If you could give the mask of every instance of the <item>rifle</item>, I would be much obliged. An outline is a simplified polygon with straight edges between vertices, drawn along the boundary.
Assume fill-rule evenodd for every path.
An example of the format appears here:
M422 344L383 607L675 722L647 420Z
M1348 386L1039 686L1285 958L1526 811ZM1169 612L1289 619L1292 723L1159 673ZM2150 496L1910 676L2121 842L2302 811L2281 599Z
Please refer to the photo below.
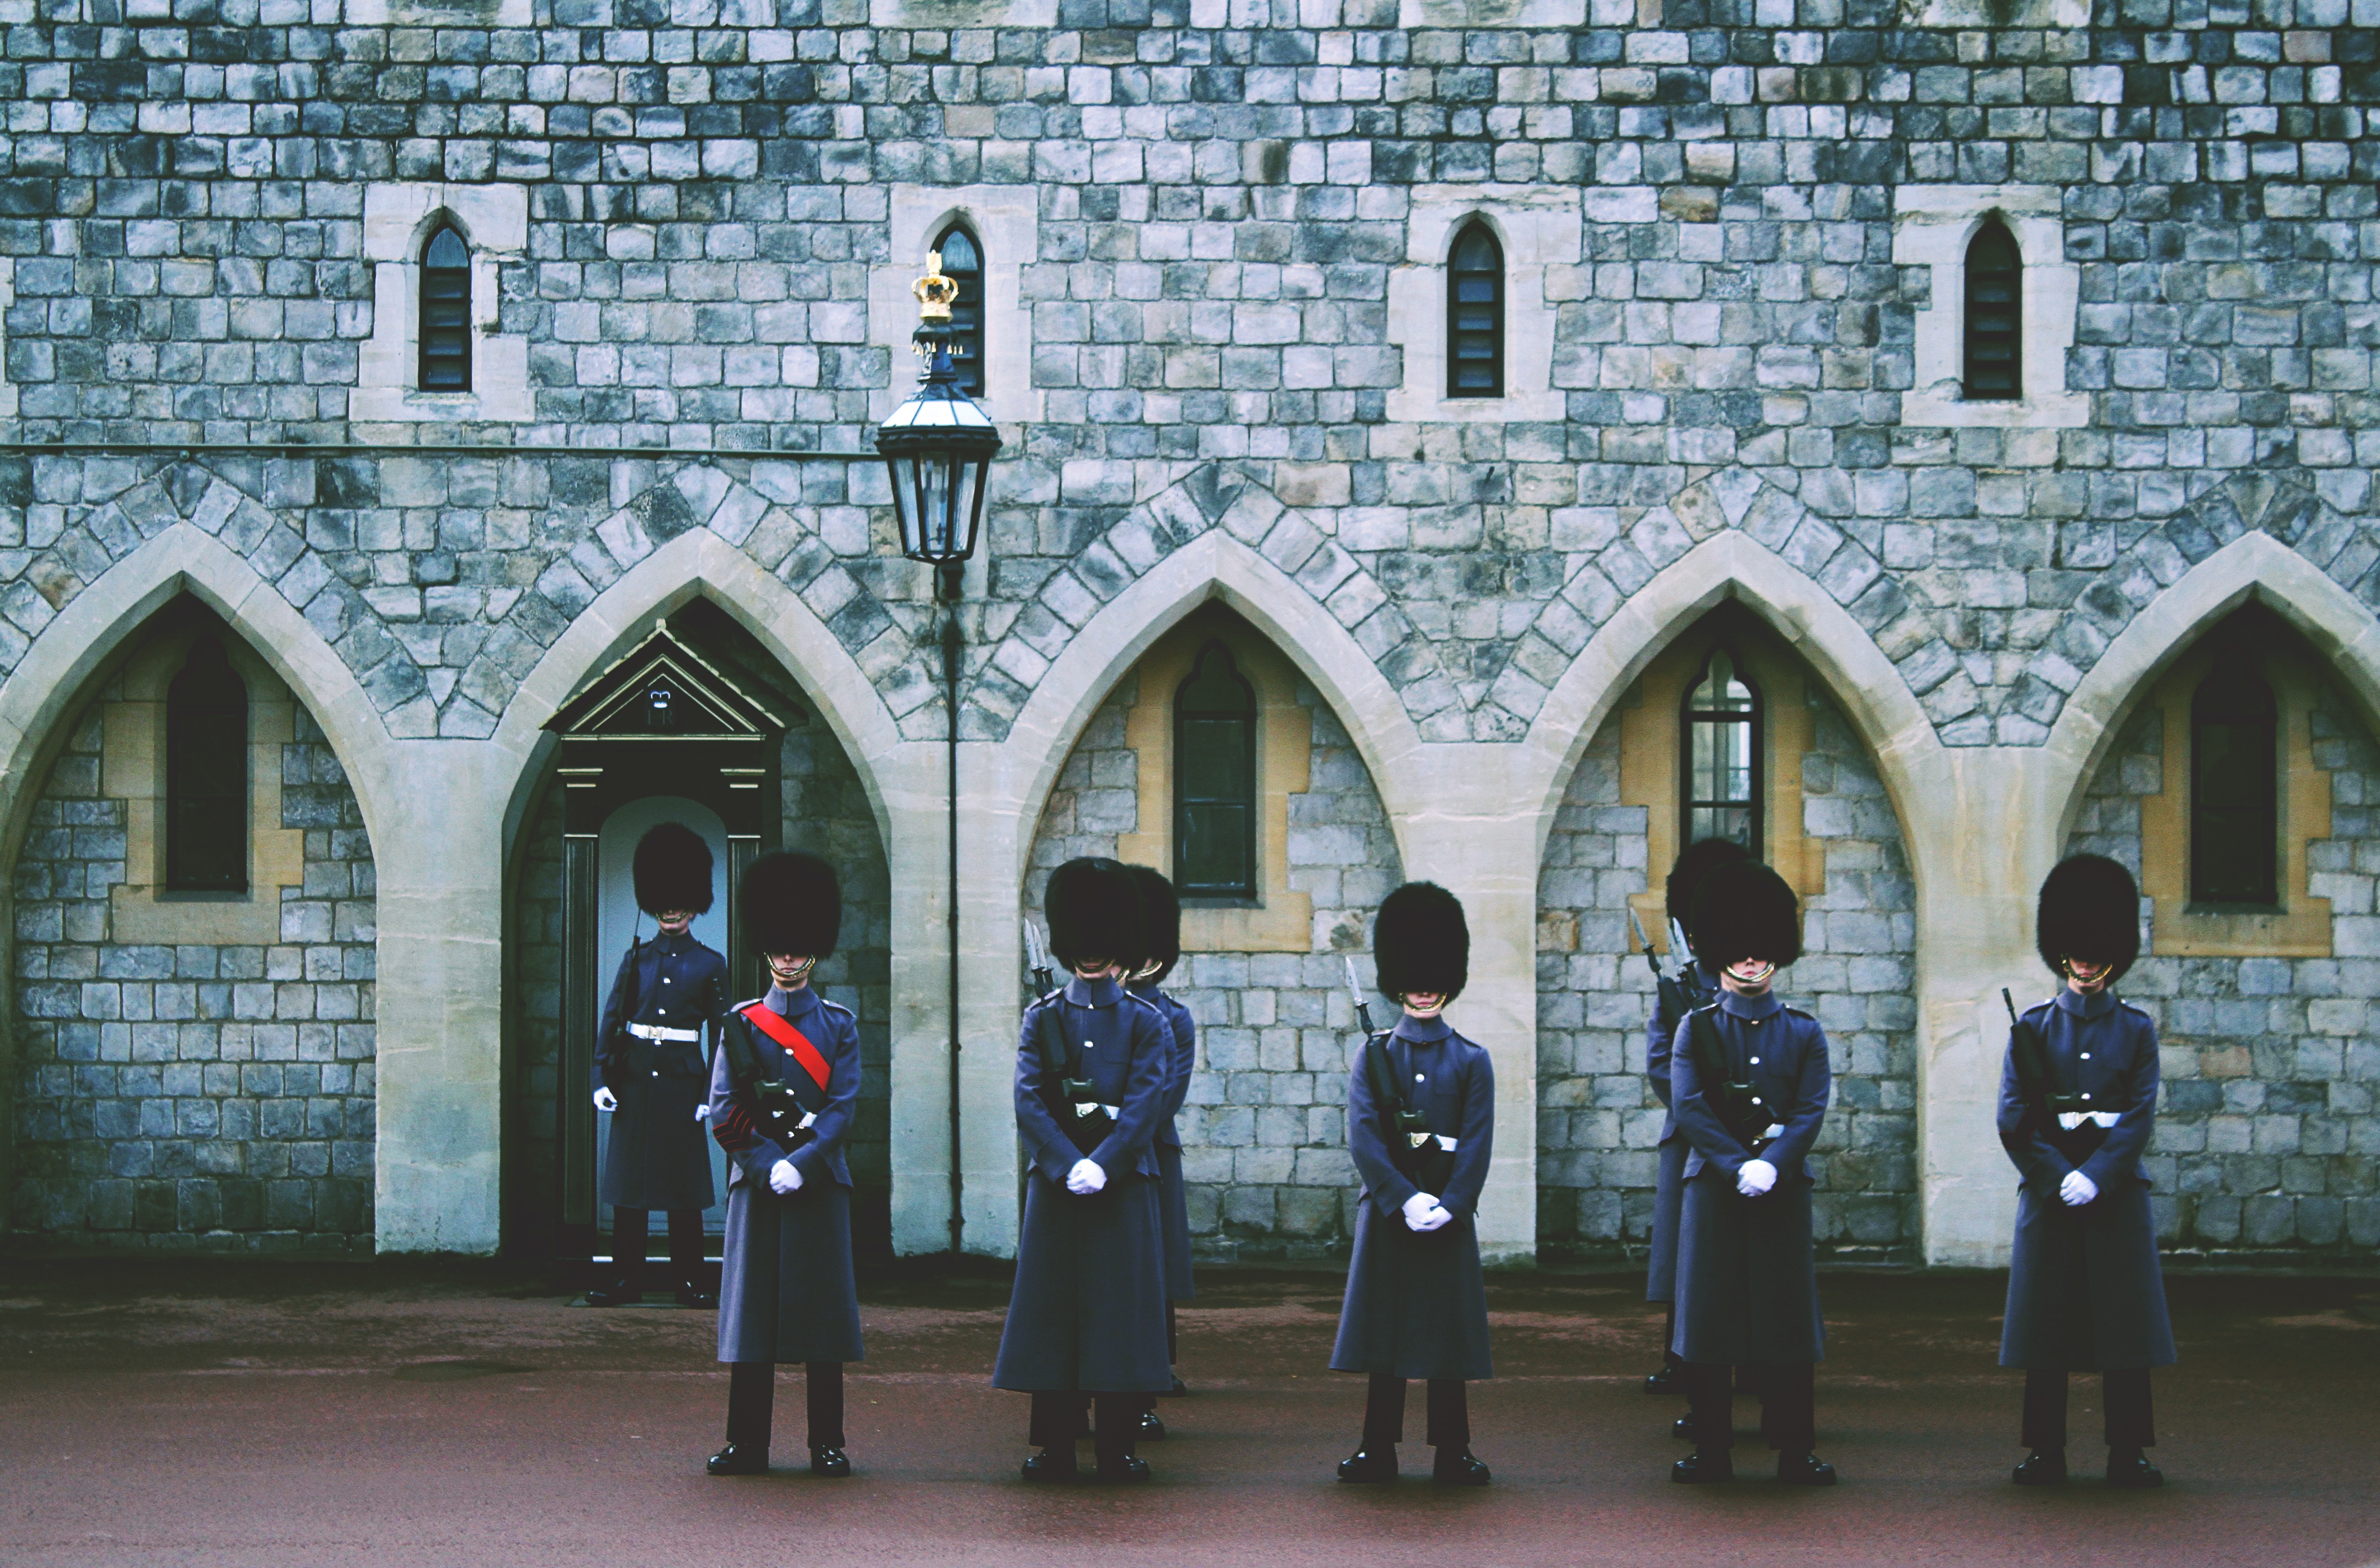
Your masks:
M1385 1035L1376 1031L1350 959L1343 959L1349 990L1365 1036L1366 1074L1373 1100L1388 1124L1388 1144L1392 1164L1424 1191L1440 1197L1452 1173L1454 1153L1442 1148L1430 1131L1426 1118L1415 1110L1389 1056Z
M1047 954L1040 942L1038 929L1030 919L1022 922L1030 972L1033 976L1037 996L1047 996L1054 988L1053 975Z
M1042 1070L1042 1095L1050 1111L1077 1149L1087 1156L1099 1147L1113 1125L1116 1111L1099 1103L1093 1080L1076 1076L1081 1067L1065 1037L1062 1017L1054 1003L1042 1008L1036 1020L1036 1041ZM1055 995L1053 973L1035 925L1026 919L1024 929L1030 967L1040 999L1050 1003Z
M2047 1044L2039 1031L2019 1015L2007 987L2002 989L2003 1003L2011 1022L2010 1052L2021 1095L2030 1114L2038 1119L2044 1138L2078 1163L2104 1141L2107 1129L2088 1122L2071 1129L2061 1125L2061 1114L2085 1111L2085 1100L2079 1094L2053 1093ZM2088 1144L2077 1158L2069 1147Z
M1656 980L1660 1016L1682 1019L1711 1000L1703 996L1697 972L1681 926L1673 919L1670 924L1673 953L1680 955L1677 976L1667 975L1655 954L1642 922L1632 906L1628 915L1647 965Z

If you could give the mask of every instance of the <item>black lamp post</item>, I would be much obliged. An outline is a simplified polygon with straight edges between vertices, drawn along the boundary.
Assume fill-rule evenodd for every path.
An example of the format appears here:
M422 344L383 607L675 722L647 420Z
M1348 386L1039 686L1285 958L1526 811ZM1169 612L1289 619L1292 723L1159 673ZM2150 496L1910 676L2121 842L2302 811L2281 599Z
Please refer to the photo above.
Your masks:
M961 387L950 352L952 303L957 283L941 273L939 252L929 257L929 274L912 286L921 310L912 346L927 365L917 388L878 430L874 444L886 461L905 556L936 568L938 597L945 607L941 638L945 691L948 836L950 1249L954 1258L962 1252L963 1226L960 1078L960 937L957 808L959 696L964 644L958 612L965 564L973 554L978 539L990 464L1003 442L990 419Z

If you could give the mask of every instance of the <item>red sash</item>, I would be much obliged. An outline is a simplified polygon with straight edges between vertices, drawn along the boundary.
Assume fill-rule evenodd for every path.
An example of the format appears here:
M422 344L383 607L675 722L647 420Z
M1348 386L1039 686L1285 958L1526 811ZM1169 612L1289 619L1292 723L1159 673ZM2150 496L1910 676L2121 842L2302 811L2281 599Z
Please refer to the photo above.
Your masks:
M813 1043L794 1026L761 1002L755 1002L739 1010L742 1016L754 1027L789 1052L823 1093L827 1089L831 1072L828 1063Z

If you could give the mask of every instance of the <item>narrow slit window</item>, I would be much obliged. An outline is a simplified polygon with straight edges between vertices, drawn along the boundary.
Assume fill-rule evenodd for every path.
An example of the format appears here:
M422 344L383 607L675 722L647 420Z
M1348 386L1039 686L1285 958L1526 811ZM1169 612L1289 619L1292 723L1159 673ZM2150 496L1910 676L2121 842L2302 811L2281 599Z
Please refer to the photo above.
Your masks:
M1682 842L1690 844L1705 838L1725 838L1742 845L1755 858L1763 855L1762 763L1762 703L1756 688L1742 675L1738 659L1723 646L1713 650L1700 678L1688 691L1682 715Z
M168 687L166 709L165 884L168 891L208 893L247 892L249 795L248 696L245 686L218 642L210 638L195 643L183 668Z
M2190 830L2191 898L2194 904L2278 906L2278 710L2274 695L2244 649L2224 652L2192 697Z
M1253 689L1220 642L1208 642L1189 675L1176 690L1174 719L1174 881L1184 897L1246 900L1257 897L1256 703Z
M2022 260L2016 241L2005 225L1996 219L1985 223L1970 243L1965 261L1964 395L1968 400L2018 400L2022 394Z
M419 350L419 384L421 391L459 392L470 390L472 375L470 345L471 284L468 249L458 232L451 226L441 226L424 248L420 271Z
M1487 225L1475 221L1460 233L1451 253L1448 281L1449 398L1491 398L1504 395L1505 377L1503 260L1498 241Z
M971 396L982 398L985 385L984 262L981 245L965 226L954 224L945 230L935 245L941 259L941 271L958 286L952 306L952 356L961 386Z

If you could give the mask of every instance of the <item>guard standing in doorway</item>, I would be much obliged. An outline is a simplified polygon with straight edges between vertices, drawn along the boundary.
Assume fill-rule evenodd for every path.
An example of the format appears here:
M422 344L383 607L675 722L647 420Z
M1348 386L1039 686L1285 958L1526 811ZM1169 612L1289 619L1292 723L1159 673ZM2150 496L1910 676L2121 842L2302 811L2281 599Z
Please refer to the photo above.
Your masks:
M1665 1113L1658 1151L1657 1179L1645 1299L1667 1307L1661 1369L1645 1378L1645 1393L1684 1395L1688 1391L1682 1363L1675 1352L1677 1244L1683 1197L1683 1173L1690 1147L1675 1115L1670 1057L1676 1031L1689 1011L1717 1000L1719 989L1717 973L1695 955L1691 920L1694 898L1703 878L1717 867L1748 858L1747 851L1730 839L1706 838L1692 844L1679 855L1665 884L1665 909L1671 936L1673 973L1660 977L1646 1038L1646 1075ZM1692 1438L1692 1417L1679 1416L1672 1436Z
M745 938L768 966L772 985L766 997L731 1011L710 1082L712 1130L731 1162L718 1359L732 1366L725 1447L707 1464L710 1475L759 1474L768 1468L776 1365L805 1364L810 1470L828 1478L850 1475L844 1427L844 1363L864 1359L852 1256L850 1175L844 1150L859 1094L861 1062L856 1021L850 1010L820 997L809 980L815 965L833 952L840 929L840 890L832 869L812 855L779 853L762 857L747 871L738 896Z
M601 1018L594 1069L593 1103L613 1117L599 1178L598 1201L613 1209L613 1283L589 1292L588 1305L609 1307L641 1300L650 1210L665 1210L676 1300L685 1307L711 1307L717 1299L702 1289L703 1213L714 1201L711 1166L703 1127L708 1062L704 1028L716 1033L729 1000L724 956L691 937L688 926L713 903L713 860L703 838L680 823L663 821L643 834L633 856L633 884L638 909L655 917L660 931L650 942L633 942L624 956Z
M1374 936L1378 988L1402 1007L1402 1016L1386 1036L1368 1038L1350 1075L1347 1144L1362 1180L1350 1272L1330 1367L1369 1376L1364 1429L1358 1450L1338 1466L1342 1483L1393 1481L1408 1379L1427 1381L1427 1441L1436 1449L1432 1479L1442 1485L1486 1486L1490 1469L1471 1453L1465 1383L1493 1376L1475 1211L1491 1161L1495 1078L1488 1051L1452 1030L1441 1014L1467 984L1468 933L1463 907L1454 895L1434 883L1415 881L1392 891L1377 913Z
M1150 1470L1135 1451L1141 1417L1172 1381L1166 1353L1164 1253L1160 1168L1154 1146L1172 1076L1172 1041L1162 1013L1128 991L1122 981L1147 963L1148 949L1139 893L1129 869L1111 858L1077 858L1052 871L1044 895L1050 947L1071 976L1062 991L1035 1001L1023 1019L1014 1086L1018 1128L1029 1167L1013 1293L996 1363L993 1386L1032 1394L1028 1441L1040 1450L1022 1468L1027 1481L1072 1481L1079 1475L1075 1448L1084 1395L1095 1404L1097 1475L1102 1481L1145 1481Z
M1731 1480L1733 1367L1751 1365L1763 1400L1762 1434L1778 1453L1778 1479L1795 1486L1832 1486L1837 1473L1815 1454L1814 1366L1824 1355L1824 1331L1815 1274L1812 1185L1804 1161L1822 1125L1831 1089L1828 1041L1815 1018L1782 1005L1772 990L1775 975L1801 955L1800 920L1795 894L1773 869L1740 860L1710 870L1695 895L1691 928L1698 957L1719 974L1720 1000L1689 1015L1671 1042L1673 1112L1689 1142L1678 1257L1676 1353L1685 1361L1696 1450L1673 1466L1672 1480L1689 1484Z
M2032 1451L2012 1476L2019 1485L2054 1485L2066 1479L2068 1374L2097 1370L2104 1381L2107 1485L2129 1488L2161 1487L2164 1477L2143 1453L2154 1442L2149 1370L2176 1362L2142 1156L2154 1130L2160 1071L2156 1027L2144 1012L2119 1001L2111 990L2139 954L2139 893L2130 870L2103 856L2076 855L2056 866L2040 889L2036 920L2037 952L2062 983L2055 996L2013 1021L2000 1092L1998 1130L2022 1178L2000 1360L2026 1371L2022 1441Z
M1149 958L1133 976L1126 989L1159 1010L1167 1023L1171 1039L1171 1073L1155 1144L1160 1176L1166 1290L1166 1334L1169 1364L1178 1367L1177 1303L1195 1297L1181 1140L1176 1120L1185 1102L1196 1063L1196 1023L1188 1008L1160 987L1181 957L1179 899L1170 880L1150 867L1132 866L1148 924ZM1165 1427L1152 1410L1142 1418L1140 1437L1145 1440L1165 1437ZM1186 1392L1176 1371L1168 1392L1178 1395Z

